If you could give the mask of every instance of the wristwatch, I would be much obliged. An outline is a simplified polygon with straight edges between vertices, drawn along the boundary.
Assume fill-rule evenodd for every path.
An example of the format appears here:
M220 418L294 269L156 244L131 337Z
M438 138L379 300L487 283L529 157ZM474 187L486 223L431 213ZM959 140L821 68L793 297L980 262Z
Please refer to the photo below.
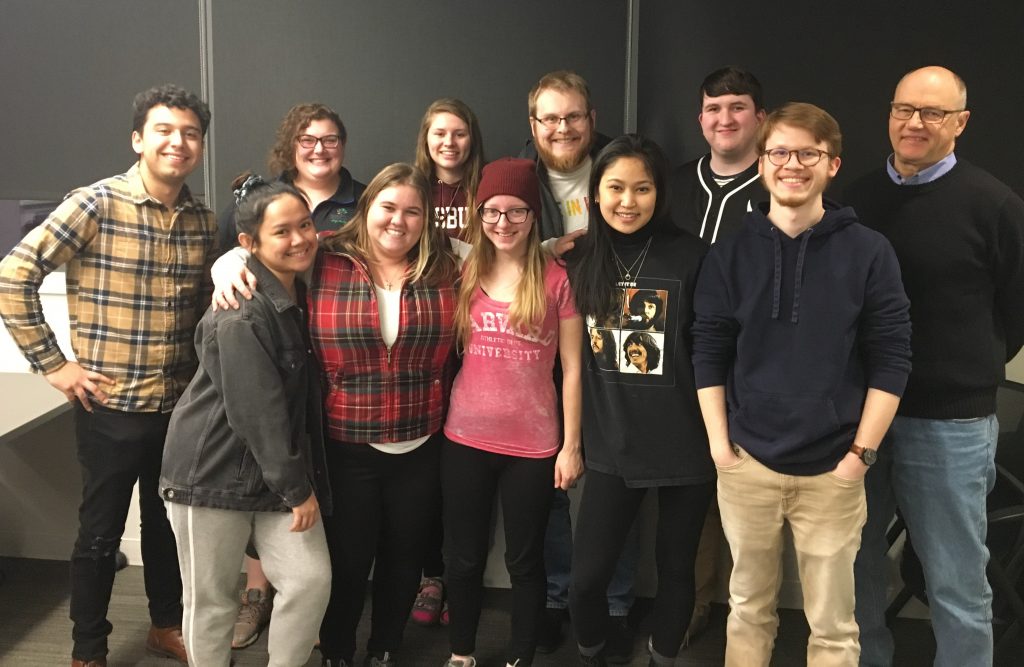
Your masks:
M877 454L876 450L861 446L854 443L850 447L849 451L857 455L866 466L871 466L877 461Z

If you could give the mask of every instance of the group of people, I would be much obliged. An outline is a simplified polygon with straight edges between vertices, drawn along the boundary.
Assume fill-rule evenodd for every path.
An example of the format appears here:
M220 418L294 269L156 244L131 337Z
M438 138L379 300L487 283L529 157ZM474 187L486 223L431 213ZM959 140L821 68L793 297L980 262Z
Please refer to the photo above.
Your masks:
M711 152L673 171L658 145L641 135L600 136L586 81L571 71L546 74L528 95L531 141L521 155L485 163L480 123L463 101L441 98L424 113L413 164L389 164L364 187L342 166L347 135L339 115L323 104L297 104L282 121L270 159L273 180L245 173L233 183L236 201L217 222L183 183L201 159L210 111L196 96L170 85L138 95L131 142L140 159L128 172L75 191L0 263L0 315L31 364L72 401L83 484L79 534L71 557L72 666L105 665L115 558L135 481L139 481L150 650L198 665L228 665L236 637L238 567L247 553L247 607L272 609L268 643L270 665L302 665L318 643L324 666L352 665L371 566L371 621L364 665L397 665L406 621L449 623L451 667L473 667L494 497L501 503L512 597L506 665L524 667L557 644L568 612L582 665L629 661L633 643L624 629L639 552L636 518L648 491L657 491L656 589L647 648L651 665L667 665L708 620L722 530L731 553L726 665L769 665L775 637L784 525L792 530L810 635L809 665L892 665L893 641L885 625L885 531L898 505L922 562L937 642L936 665L991 665L991 592L985 578L985 498L994 481L995 390L1024 338L1024 200L953 151L970 115L964 81L944 67L925 67L902 77L890 104L888 161L850 188L842 205L823 196L841 164L842 132L833 117L815 105L788 102L768 114L757 78L735 67L714 71L702 82L699 121ZM36 297L43 276L66 264L76 362L63 357ZM574 528L567 494L586 469Z

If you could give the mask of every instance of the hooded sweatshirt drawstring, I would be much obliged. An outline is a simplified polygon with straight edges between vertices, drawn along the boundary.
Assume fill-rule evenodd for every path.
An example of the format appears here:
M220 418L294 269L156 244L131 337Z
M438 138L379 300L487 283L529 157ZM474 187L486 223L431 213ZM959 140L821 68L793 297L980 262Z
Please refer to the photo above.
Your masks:
M799 319L799 314L800 292L802 284L802 276L806 255L806 251L809 240L814 231L813 226L803 233L803 238L800 245L795 270L793 299L791 317L791 322L795 324Z
M770 230L773 242L774 254L774 272L771 319L775 320L779 319L781 295L782 252L778 229L772 226Z
M799 310L802 278L809 240L814 230L814 226L803 232L796 262L795 269L791 316L790 321L795 324L799 322ZM779 230L773 226L770 231L773 242L774 256L774 268L771 319L778 320L780 315L782 272L782 251Z

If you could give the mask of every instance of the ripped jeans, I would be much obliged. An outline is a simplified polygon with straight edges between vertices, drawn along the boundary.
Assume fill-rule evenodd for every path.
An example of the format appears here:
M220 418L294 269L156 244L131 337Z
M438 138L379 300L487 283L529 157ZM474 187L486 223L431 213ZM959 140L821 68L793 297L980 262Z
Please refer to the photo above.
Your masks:
M125 526L135 482L139 482L142 557L145 565L144 580L152 624L158 627L180 626L182 616L181 597L182 589L174 537L158 489L163 447L170 415L158 413L128 413L95 406L91 414L77 404L74 416L79 461L82 473L82 500L79 510L79 532L71 557L70 575L71 585L70 617L73 622L73 658L85 661L105 656L107 652L107 638L113 627L106 618L116 568L115 558Z

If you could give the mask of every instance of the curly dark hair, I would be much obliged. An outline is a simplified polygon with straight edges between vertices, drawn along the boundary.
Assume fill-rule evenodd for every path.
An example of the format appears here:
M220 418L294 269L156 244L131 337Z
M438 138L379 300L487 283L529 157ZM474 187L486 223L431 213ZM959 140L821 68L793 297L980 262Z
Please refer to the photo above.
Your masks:
M337 127L340 141L343 147L347 141L347 131L339 115L330 107L324 104L315 102L298 104L290 108L281 121L276 132L275 141L268 158L268 168L272 174L284 176L285 180L293 181L297 172L295 162L295 142L301 131L315 120L331 120Z
M174 84L164 84L139 93L135 97L133 103L133 131L141 133L145 125L149 110L157 106L191 110L199 120L203 136L205 137L210 123L211 115L208 105L197 96Z

